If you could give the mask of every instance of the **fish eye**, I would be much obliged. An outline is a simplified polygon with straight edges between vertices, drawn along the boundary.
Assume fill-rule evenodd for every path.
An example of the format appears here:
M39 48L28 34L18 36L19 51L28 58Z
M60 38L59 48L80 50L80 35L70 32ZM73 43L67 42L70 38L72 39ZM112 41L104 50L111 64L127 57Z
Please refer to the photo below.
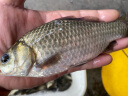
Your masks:
M1 58L1 62L3 63L7 63L8 62L10 58L9 54L5 53Z

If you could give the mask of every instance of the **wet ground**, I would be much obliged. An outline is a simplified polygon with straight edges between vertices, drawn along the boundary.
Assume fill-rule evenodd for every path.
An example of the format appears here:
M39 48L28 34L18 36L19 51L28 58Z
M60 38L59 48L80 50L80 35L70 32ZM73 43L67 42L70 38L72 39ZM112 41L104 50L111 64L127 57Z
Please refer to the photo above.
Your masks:
M105 90L102 83L101 74L101 68L97 68L95 69L87 70L87 91L85 96L109 96Z
M44 11L53 10L71 10L88 9L116 9L120 11L121 13L125 13L128 12L128 0L92 0L94 1L90 0L26 0L25 7L30 9L39 10L46 10ZM86 96L108 96L108 95L105 90L102 84L101 75L101 68L97 68L99 69L95 69L87 70L87 78L88 86L86 94Z

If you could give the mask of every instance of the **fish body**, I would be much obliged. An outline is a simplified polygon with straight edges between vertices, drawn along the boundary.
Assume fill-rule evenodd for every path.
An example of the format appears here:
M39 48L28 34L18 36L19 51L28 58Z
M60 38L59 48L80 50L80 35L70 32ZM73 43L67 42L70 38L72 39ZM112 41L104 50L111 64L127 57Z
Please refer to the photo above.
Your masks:
M0 65L1 74L5 75L14 76L19 76L38 77L45 77L57 74L63 72L67 70L71 67L80 65L81 64L85 63L93 59L99 55L99 54L103 53L110 44L112 42L120 38L122 38L128 36L128 22L125 17L125 19L120 19L120 18L112 22L107 23L105 22L98 22L81 20L67 19L60 19L54 20L36 28L32 30L26 34L15 43L1 58ZM9 59L6 58L8 57Z

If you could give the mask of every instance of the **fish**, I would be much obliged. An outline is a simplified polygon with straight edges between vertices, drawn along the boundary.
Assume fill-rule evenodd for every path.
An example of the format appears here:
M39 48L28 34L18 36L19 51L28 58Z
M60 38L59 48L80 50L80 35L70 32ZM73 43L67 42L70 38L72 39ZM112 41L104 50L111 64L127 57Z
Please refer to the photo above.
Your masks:
M81 66L79 65L85 64L95 58L100 54L105 52L106 50L110 50L114 46L113 42L114 42L118 39L128 36L128 16L122 16L117 19L117 20L110 22L106 22L93 20L89 20L85 18L68 18L70 17L57 19L44 24L28 32L23 36L1 56L0 65L0 75L8 76L27 77L47 77L55 75L63 72L68 70L69 68L74 67Z

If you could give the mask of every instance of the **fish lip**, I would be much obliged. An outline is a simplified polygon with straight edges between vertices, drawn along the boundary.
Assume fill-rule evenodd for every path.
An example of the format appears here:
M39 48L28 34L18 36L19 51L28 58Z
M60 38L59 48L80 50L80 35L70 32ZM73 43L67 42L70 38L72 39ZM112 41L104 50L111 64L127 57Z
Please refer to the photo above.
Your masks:
M10 74L4 73L2 72L0 68L0 76L6 75L7 76Z

